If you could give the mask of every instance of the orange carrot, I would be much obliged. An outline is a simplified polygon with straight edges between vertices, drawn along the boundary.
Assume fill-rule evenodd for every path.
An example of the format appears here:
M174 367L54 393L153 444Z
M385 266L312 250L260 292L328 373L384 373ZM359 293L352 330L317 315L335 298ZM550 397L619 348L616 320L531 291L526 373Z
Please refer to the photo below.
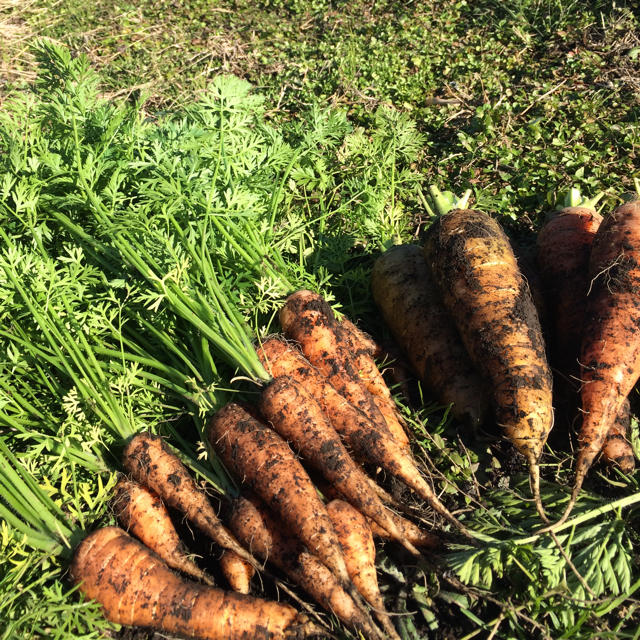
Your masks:
M318 628L289 605L243 596L185 580L169 569L157 555L117 527L107 527L96 531L81 542L75 552L71 567L71 577L85 597L100 602L107 620L121 624L147 627L166 633L202 640L271 640L277 638L304 638L318 633Z
M346 502L339 500L333 500L327 504L327 509L341 544L348 570L353 582L367 602L371 604L381 625L389 637L395 640L401 640L386 611L383 599L379 589L375 565L375 549L372 533L364 516L356 509Z
M359 348L357 340L362 340L358 337L353 340L353 329L345 329L344 320L338 325L338 331L342 336L349 348L353 361L355 372L360 381L371 394L373 400L383 417L389 430L396 441L406 450L410 452L410 442L405 429L406 423L399 413L392 395L368 348Z
M273 376L288 375L295 379L316 399L333 426L355 454L384 469L391 474L401 479L425 500L430 506L467 536L473 536L446 508L437 497L433 490L422 476L412 460L386 431L379 428L335 390L325 377L306 360L299 351L278 338L269 338L258 348L257 353L266 368Z
M304 355L326 377L329 382L342 396L359 409L374 423L381 429L390 432L387 422L375 403L370 392L359 382L349 348L330 307L320 295L306 290L300 290L288 297L280 312L279 317L285 336L298 342Z
M276 432L256 419L238 404L230 403L217 412L208 423L207 436L213 448L236 478L253 491L280 517L287 527L307 545L338 578L345 588L352 588L340 546L325 508L306 472L287 444Z
M256 556L275 565L295 583L303 589L319 604L325 609L335 614L343 623L352 628L361 631L371 638L380 637L379 632L339 584L334 576L317 557L306 551L298 539L286 534L282 525L268 509L258 499L240 497L235 501L228 525L235 534Z
M421 248L415 245L398 245L389 249L376 260L372 271L371 284L373 297L395 339L406 355L426 389L434 394L441 403L451 406L452 415L458 420L474 428L485 421L489 412L488 392L483 381L468 355L448 310L444 306L441 294L426 262Z
M403 537L390 516L390 512L383 505L365 473L353 460L347 451L334 428L328 421L317 401L302 386L289 376L280 376L275 378L263 390L260 402L260 409L263 415L283 438L292 444L304 459L362 511L378 522L397 540L413 553L419 555L418 551Z
M243 594L249 594L250 590L250 583L251 579L255 573L254 567L248 563L234 552L227 549L225 549L222 554L219 561L223 573L226 579L233 591Z
M172 453L161 438L148 433L140 433L135 436L124 449L123 464L133 478L159 495L166 504L182 512L214 541L222 547L234 551L241 557L255 566L259 566L257 562L233 537L219 520L204 491L198 488L190 474L174 453Z
M214 584L213 579L207 573L200 569L188 555L188 551L180 539L164 504L158 495L136 482L120 478L114 490L114 497L112 501L112 508L122 527L159 555L168 565L210 585Z
M380 345L368 334L361 329L345 316L344 315L339 324L343 331L348 335L351 342L358 351L361 351L373 357L377 357L382 355L383 351Z
M492 400L498 423L511 443L528 461L532 494L540 517L547 521L540 498L539 481L539 460L553 423L552 380L539 321L528 286L520 273L511 245L500 225L484 212L457 209L438 217L427 232L424 249L426 259L442 296L472 361L490 384Z

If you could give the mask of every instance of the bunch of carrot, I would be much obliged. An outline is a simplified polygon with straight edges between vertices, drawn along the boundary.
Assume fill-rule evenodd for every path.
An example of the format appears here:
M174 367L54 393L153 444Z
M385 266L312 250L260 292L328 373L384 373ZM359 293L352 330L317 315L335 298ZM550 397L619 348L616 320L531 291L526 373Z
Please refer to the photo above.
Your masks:
M506 437L529 462L532 489L539 515L548 523L539 495L539 459L556 415L577 414L575 396L580 391L582 424L580 428L576 477L572 496L562 520L568 516L588 470L598 454L628 472L634 468L633 452L625 436L630 417L627 396L640 375L640 238L639 234L640 206L637 202L624 204L603 220L593 209L598 198L588 201L572 190L564 208L553 214L538 235L537 263L543 290L533 297L529 284L537 279L534 266L525 279L507 235L489 215L466 208L467 196L457 201L452 194L432 190L432 202L438 215L425 236L424 248L414 245L395 246L378 258L372 272L372 294L386 322L424 386L447 405L459 421L473 427L487 421L491 411ZM546 347L536 305L544 301L551 330ZM549 351L554 375L546 359Z

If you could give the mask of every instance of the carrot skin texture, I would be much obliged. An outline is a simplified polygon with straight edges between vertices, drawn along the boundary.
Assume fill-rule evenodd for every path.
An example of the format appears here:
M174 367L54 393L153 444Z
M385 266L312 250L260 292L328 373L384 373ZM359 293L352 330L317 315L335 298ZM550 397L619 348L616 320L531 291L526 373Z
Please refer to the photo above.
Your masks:
M284 439L291 443L307 462L323 475L327 481L356 504L358 508L375 520L412 553L419 555L418 551L404 538L378 496L373 490L369 479L364 472L353 460L344 446L338 434L329 422L315 398L306 391L303 386L288 376L278 376L262 391L260 405L261 413Z
M344 316L339 324L343 331L348 335L351 342L358 351L362 351L373 357L377 357L382 355L383 351L380 345L368 334L361 329L345 316Z
M106 618L115 623L147 627L167 633L174 633L201 640L242 640L286 638L304 638L318 630L313 625L289 605L252 598L185 580L169 569L157 555L118 527L107 527L94 532L77 547L71 566L71 577L87 598L97 600L102 606Z
M188 551L180 539L164 504L158 495L136 482L121 478L116 485L112 502L112 508L122 527L156 553L172 568L183 572L213 587L213 578L200 568L188 557Z
M244 560L234 552L225 549L220 558L219 562L223 573L232 590L238 593L246 595L250 593L250 583L251 579L255 573L255 568Z
M539 496L539 459L553 422L552 395L552 380L539 321L527 284L521 275L508 239L500 226L487 214L471 210L455 210L437 219L428 230L424 249L426 257L442 295L443 301L450 312L471 358L478 369L490 382L492 399L497 421L510 441L526 458L529 464L532 491L540 517L546 520Z
M376 616L389 637L395 640L401 640L386 611L383 599L379 589L375 564L376 555L372 532L368 525L365 517L356 509L347 502L340 500L333 500L327 504L327 509L343 549L348 570L353 582L363 596L372 606L376 612Z
M387 423L374 401L370 393L359 381L349 350L348 345L339 329L338 323L328 303L318 294L305 290L300 290L289 296L279 314L280 323L286 337L296 341L309 362L318 368L336 390L352 404L361 410L371 421L390 433Z
M221 547L230 549L255 566L259 565L221 523L206 495L197 485L177 456L170 451L161 438L148 433L140 433L135 436L124 449L123 464L133 478L159 495L165 503L176 509L181 511L205 533Z
M462 422L474 427L484 422L489 412L488 393L462 342L460 335L453 325L453 320L445 307L420 247L413 245L398 245L389 249L376 260L372 271L371 284L373 297L395 339L407 355L416 373L427 389L433 392L443 404L452 405L453 415Z
M360 629L371 637L380 636L378 632L362 613L351 597L337 581L335 577L317 557L307 551L298 539L286 534L282 525L265 505L255 498L239 497L234 503L228 524L238 538L259 557L266 562L271 562L306 592L321 606L326 610L332 612L344 623L351 628Z
M590 261L590 271L592 286L589 296L580 358L582 387L581 392L583 419L578 440L579 446L576 464L576 476L572 498L563 517L567 516L576 499L586 475L595 458L601 450L607 435L640 374L640 202L631 202L621 206L604 219L593 242Z
M359 346L363 340L357 334L354 338L354 329L344 324L344 320L339 324L338 330L349 349L352 356L354 368L358 378L365 387L371 394L373 401L384 418L388 428L395 440L406 450L410 453L410 441L405 428L405 423L399 413L390 390L377 366L368 346Z
M350 585L350 580L338 541L327 513L308 475L288 445L275 431L252 416L238 404L230 403L217 412L208 423L207 433L210 443L225 465L240 481L258 495L307 546L319 557L344 585Z
M635 458L633 449L628 439L631 418L630 409L630 405L628 397L623 404L621 409L607 435L602 450L602 458L605 463L611 466L616 465L625 473L629 474L633 472L635 468Z
M422 476L413 461L386 431L381 430L360 411L339 394L320 372L311 365L298 350L277 338L269 338L257 350L258 356L265 367L273 376L288 375L304 386L315 398L333 426L351 449L358 456L384 468L388 472L399 478L425 500L437 512L448 520L465 535L472 537L471 533L453 516L439 500L433 490Z

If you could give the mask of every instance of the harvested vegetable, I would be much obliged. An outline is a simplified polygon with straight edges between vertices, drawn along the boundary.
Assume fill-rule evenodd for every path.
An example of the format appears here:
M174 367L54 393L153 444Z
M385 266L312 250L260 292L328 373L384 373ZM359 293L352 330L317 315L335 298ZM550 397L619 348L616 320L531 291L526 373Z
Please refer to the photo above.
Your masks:
M286 442L274 431L251 415L238 404L230 403L217 412L208 423L207 434L211 445L228 469L245 485L260 497L281 519L293 534L297 536L336 576L345 588L352 588L340 546L325 508L306 472Z
M500 226L489 215L478 211L457 209L438 217L427 232L424 250L425 256L440 290L443 301L450 313L474 364L490 383L492 400L497 421L512 444L528 460L533 497L540 516L546 521L539 490L539 459L553 422L552 395L552 380L538 317L527 284L521 275L508 239Z
M572 510L587 473L598 454L627 397L640 376L640 233L640 202L634 201L622 205L603 220L593 241L589 269L592 283L589 295L580 357L582 386L581 397L583 419L578 440L579 446L576 461L576 475L571 498L560 521L564 521Z
M442 303L441 295L430 273L421 249L415 245L398 245L389 249L376 260L373 268L371 282L373 297L394 337L408 357L418 376L428 390L432 391L443 404L451 405L452 414L460 421L473 427L485 422L489 411L488 392L464 347L460 336L449 313Z
M320 295L306 290L300 290L289 296L280 311L279 318L285 336L299 343L301 350L309 361L322 373L336 390L353 405L359 409L375 424L381 429L391 433L390 428L375 402L370 392L360 383L350 351L350 344L340 330L339 325L329 305Z
M121 477L114 489L114 496L112 506L114 513L123 528L160 556L171 568L181 571L209 585L214 585L213 578L204 571L189 557L187 548L180 539L164 504L158 495L138 483Z
M174 453L170 451L161 438L148 433L138 433L127 445L123 454L123 464L130 474L141 484L151 489L163 499L165 503L182 512L214 541L222 547L233 551L258 568L258 562L245 550L222 524L216 514L204 491L198 488L190 474Z
M299 351L279 338L272 337L265 341L257 350L259 357L265 366L274 376L287 375L295 379L315 398L335 429L355 454L368 461L381 467L391 474L399 478L425 500L437 512L444 517L468 537L472 535L439 500L433 490L420 473L414 462L385 430L380 429L361 412L338 393L322 374L309 363Z
M278 638L304 638L318 633L318 628L289 605L253 598L184 580L169 569L157 555L118 527L106 527L91 534L77 547L71 567L71 577L85 597L99 601L108 620L122 624L147 627L160 631L203 640L268 640Z
M373 488L368 477L352 459L334 428L329 422L316 400L297 382L289 376L278 376L262 391L260 405L261 413L271 424L277 433L294 446L301 456L329 482L363 512L375 520L412 553L420 555L414 546L404 538Z
M250 590L250 583L252 578L255 573L255 568L234 552L227 549L225 549L222 554L219 561L222 571L229 585L235 592L243 594L249 594Z
M351 343L357 351L361 351L373 357L381 356L382 349L372 337L361 329L344 315L338 324L348 337Z
M317 557L307 551L298 539L285 533L282 525L264 505L254 498L240 497L235 501L228 525L236 536L261 559L271 562L303 589L319 604L326 610L335 614L340 620L353 629L359 630L371 638L379 638L381 633L356 605L351 597L340 585L334 576Z
M348 570L353 582L363 596L372 606L378 619L387 635L395 640L401 639L386 612L383 599L379 589L375 565L376 555L372 532L364 516L356 509L346 502L341 500L333 500L327 504L327 509L341 544Z

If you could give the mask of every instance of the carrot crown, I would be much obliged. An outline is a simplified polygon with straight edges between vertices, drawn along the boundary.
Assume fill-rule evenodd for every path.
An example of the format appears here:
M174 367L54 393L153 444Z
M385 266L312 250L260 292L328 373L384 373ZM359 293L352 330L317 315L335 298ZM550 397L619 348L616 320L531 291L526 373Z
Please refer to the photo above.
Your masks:
M429 196L424 204L431 216L437 216L444 215L450 211L456 209L467 209L472 192L470 188L464 192L462 196L458 196L454 193L450 191L442 191L435 185L429 186Z

